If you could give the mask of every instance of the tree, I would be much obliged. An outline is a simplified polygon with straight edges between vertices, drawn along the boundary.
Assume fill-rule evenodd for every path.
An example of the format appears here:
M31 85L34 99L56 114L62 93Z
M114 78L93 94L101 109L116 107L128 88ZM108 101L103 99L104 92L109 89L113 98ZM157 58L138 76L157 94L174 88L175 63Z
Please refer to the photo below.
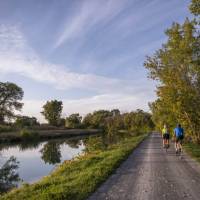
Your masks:
M9 119L14 117L15 116L14 111L16 110L20 111L23 105L23 103L19 102L22 100L24 93L22 89L20 87L13 83L7 82L6 83L0 82L0 123L3 123L6 117L7 118Z
M17 118L15 122L15 124L16 126L21 128L26 127L31 127L37 125L39 125L39 123L35 117L22 116L18 116L15 118Z
M66 122L65 126L69 128L79 128L81 126L81 122L82 118L79 114L80 113L74 113L76 114L71 114L70 116L66 118Z
M58 126L63 127L65 127L65 120L66 122L65 118L60 118L58 125Z
M152 114L152 119L154 123L156 126L157 130L161 130L162 129L164 124L167 124L170 130L170 132L173 132L173 127L175 127L177 119L176 118L175 114L172 112L171 112L169 108L165 106L165 103L159 99L158 98L155 102L149 103L149 106L151 110Z
M112 111L111 109L111 114L114 116L119 116L120 114L120 110L118 109L113 109Z
M19 174L15 171L17 170L19 166L19 162L17 161L15 157L11 156L6 162L0 169L0 193L6 192L8 190L18 185L16 183L22 179L19 178Z
M151 114L138 109L139 110L133 111L135 112L125 113L124 116L124 125L126 129L136 134L141 134L139 133L151 131L154 127L154 123L153 123Z
M172 27L167 30L166 33L168 40L152 57L148 57L144 65L149 71L149 77L158 81L157 94L158 100L151 105L151 109L153 113L153 118L157 124L167 123L173 126L177 123L181 123L186 130L187 135L191 135L194 140L200 142L200 131L199 133L200 125L200 35L196 23L192 20L186 19L184 24L173 23ZM198 14L199 1L193 0L190 9L196 14Z
M196 16L200 15L200 0L192 0L189 9L190 7L190 11Z
M96 128L104 128L105 124L105 119L108 117L114 116L112 115L114 114L107 110L97 110L99 111L95 111L91 114L92 113L87 114L83 120L83 124L85 127Z
M61 118L62 108L63 110L63 105L62 101L53 100L51 101L47 101L47 102L43 107L43 111L40 113L43 115L50 125L57 126L58 126Z
M92 114L90 113L88 113L83 119L82 123L85 128L92 128L93 124L92 126Z

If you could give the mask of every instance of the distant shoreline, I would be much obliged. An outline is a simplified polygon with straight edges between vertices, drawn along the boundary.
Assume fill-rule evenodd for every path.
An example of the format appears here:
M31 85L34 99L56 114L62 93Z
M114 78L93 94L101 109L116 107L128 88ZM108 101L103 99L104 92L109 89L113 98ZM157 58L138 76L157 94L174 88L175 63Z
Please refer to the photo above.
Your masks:
M49 139L67 137L80 136L98 134L96 133L101 133L101 130L97 129L67 129L63 130L59 129L51 130L33 130L35 129L29 131L34 132L36 132L38 135L37 139ZM13 142L22 141L26 140L29 141L29 139L26 139L21 136L19 131L15 131L13 132L1 132L0 135L0 143L5 142Z

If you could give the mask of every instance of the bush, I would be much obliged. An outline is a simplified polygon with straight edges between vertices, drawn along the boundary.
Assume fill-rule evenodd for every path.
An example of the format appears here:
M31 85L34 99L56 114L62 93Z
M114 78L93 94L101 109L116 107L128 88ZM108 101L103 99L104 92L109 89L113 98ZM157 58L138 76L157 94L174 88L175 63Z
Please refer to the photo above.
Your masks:
M9 132L13 130L14 129L10 126L6 125L0 125L0 132Z
M39 123L35 117L22 116L18 116L15 122L15 126L21 128L28 127L32 127L38 125L39 125Z
M28 130L29 129L22 129L20 132L20 136L24 139L35 139L39 137L39 134L37 132Z

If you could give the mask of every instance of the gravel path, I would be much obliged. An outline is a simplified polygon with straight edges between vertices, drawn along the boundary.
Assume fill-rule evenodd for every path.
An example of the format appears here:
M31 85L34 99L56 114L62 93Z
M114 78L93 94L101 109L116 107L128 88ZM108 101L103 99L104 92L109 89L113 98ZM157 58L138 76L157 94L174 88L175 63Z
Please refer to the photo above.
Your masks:
M88 200L167 200L179 200L185 199L190 200L200 200L200 165L197 163L184 153L181 157L175 155L174 147L173 143L167 153L165 151L162 147L162 140L159 134L153 133L142 143L116 171L109 179L98 188L96 192L89 197Z

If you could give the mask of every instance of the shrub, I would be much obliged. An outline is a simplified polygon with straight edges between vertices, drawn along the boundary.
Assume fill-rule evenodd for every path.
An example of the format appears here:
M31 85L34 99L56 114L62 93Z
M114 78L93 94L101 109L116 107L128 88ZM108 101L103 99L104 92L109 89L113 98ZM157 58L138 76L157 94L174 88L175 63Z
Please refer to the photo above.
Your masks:
M29 129L22 129L20 132L20 136L24 139L35 139L39 137L39 134L37 132L28 130Z
M10 126L6 125L0 125L0 132L9 132L13 130L14 129Z

